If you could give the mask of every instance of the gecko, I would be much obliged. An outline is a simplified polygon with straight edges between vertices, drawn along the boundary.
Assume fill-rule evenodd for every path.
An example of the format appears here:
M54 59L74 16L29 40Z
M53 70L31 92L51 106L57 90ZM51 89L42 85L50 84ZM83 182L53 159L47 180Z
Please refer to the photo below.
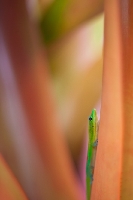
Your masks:
M89 132L88 130L89 134L88 151L87 155L86 172L86 186L87 200L90 200L91 193L91 189L93 180L94 169L95 165L95 160L97 148L98 142L98 119L96 109L93 109L91 114L89 118Z

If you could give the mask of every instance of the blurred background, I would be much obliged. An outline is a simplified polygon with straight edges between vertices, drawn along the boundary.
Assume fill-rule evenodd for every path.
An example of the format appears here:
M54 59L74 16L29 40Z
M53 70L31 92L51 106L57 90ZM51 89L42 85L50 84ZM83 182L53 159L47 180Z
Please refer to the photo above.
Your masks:
M100 119L100 111L102 84L103 50L103 35L104 27L103 0L63 0L34 0L20 1L19 3L15 0L12 3L8 0L0 2L0 55L0 79L1 97L0 106L1 112L0 121L0 149L1 153L0 162L0 194L3 195L3 199L17 199L17 194L21 200L27 198L31 199L81 199L85 198L85 169L87 144L86 131L88 117L95 106L97 110ZM62 178L64 182L65 188L62 193L60 189L62 182L56 175L62 165L65 172L62 172ZM72 182L72 187L66 187L70 182ZM54 187L58 182L58 188Z

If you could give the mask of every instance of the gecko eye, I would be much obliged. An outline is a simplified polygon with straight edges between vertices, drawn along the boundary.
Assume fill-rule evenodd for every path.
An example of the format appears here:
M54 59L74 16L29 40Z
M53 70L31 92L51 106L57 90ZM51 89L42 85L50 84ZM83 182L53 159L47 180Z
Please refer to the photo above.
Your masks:
M92 117L89 117L90 122L92 119Z

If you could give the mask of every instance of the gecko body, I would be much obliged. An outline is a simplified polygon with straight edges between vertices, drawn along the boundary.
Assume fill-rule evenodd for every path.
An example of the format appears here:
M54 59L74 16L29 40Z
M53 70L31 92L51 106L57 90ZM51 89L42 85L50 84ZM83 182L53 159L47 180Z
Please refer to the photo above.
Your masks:
M87 155L86 172L86 188L87 196L87 200L90 200L91 190L93 179L94 170L95 164L95 160L97 148L98 142L98 119L97 114L95 109L93 109L91 114L89 118L89 134L88 151Z

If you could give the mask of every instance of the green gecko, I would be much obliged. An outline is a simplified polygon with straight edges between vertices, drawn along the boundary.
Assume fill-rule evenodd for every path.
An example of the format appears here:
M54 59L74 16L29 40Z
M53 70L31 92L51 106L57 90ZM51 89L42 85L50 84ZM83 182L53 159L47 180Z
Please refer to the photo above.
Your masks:
M89 118L89 137L88 152L87 156L86 171L86 186L87 200L90 200L91 193L91 189L93 180L93 175L94 171L95 161L96 154L98 141L98 120L97 113L95 109L93 109L91 114Z

